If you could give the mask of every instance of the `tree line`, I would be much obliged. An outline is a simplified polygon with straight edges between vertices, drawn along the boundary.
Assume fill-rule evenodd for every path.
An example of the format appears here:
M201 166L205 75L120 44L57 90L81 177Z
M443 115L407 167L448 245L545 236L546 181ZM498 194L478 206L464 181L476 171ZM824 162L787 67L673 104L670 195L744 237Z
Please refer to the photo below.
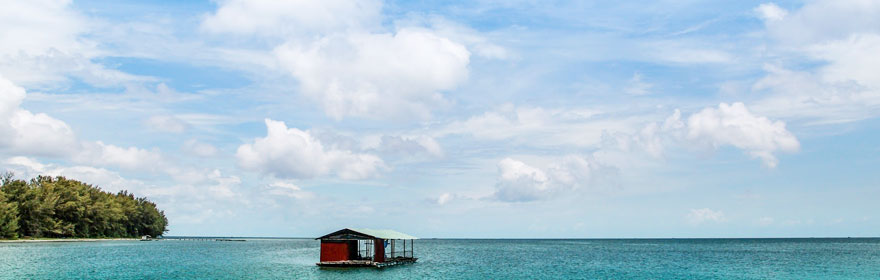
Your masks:
M114 194L103 191L99 188L85 183L63 177L38 176L28 181L13 179L13 175L8 172L2 175L0 189L0 239L13 239L21 237L73 238L106 238L139 237L145 235L158 236L166 232L168 222L163 211L158 210L155 203L141 197L136 197L124 190Z

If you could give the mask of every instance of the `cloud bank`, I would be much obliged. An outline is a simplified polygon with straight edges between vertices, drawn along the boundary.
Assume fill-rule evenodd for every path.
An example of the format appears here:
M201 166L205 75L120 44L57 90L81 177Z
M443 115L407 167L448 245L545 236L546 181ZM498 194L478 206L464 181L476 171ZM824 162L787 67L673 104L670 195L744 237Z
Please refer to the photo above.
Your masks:
M333 174L343 179L353 180L374 177L387 168L382 160L375 155L358 153L347 150L327 148L307 131L303 131L295 128L288 128L284 122L266 119L267 136L254 139L253 143L240 145L235 155L239 166L244 169L271 175L282 178L312 178L329 174Z

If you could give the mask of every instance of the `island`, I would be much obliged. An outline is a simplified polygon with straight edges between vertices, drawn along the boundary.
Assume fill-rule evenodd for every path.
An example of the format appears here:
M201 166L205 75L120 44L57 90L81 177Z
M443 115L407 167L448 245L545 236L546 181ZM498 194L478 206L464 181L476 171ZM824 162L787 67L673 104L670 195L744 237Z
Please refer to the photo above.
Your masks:
M28 181L15 179L12 173L7 172L0 177L0 239L10 239L27 238L34 239L57 238L79 239L88 238L137 238L145 235L158 236L166 232L168 221L163 211L159 210L156 204L142 197L136 197L125 190L115 193L106 192L95 186L63 177L38 176Z

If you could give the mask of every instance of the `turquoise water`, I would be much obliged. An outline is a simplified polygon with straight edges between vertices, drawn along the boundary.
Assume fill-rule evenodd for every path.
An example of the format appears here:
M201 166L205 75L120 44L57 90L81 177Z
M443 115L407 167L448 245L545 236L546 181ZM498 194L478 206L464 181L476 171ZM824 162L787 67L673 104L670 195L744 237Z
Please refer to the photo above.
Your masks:
M653 279L880 279L880 239L866 239L686 239L664 240L417 240L415 244L419 263L382 269L365 268L351 269L322 269L314 265L318 258L318 241L307 239L251 239L245 242L180 241L141 242L133 241L73 242L67 243L0 243L0 279L51 279L74 278L113 279L395 279L628 279L636 278Z

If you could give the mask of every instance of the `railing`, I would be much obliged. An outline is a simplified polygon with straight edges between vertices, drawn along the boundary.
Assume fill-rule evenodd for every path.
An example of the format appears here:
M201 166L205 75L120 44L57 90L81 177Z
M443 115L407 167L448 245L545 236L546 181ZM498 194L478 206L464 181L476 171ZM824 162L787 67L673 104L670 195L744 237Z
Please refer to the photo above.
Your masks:
M414 240L387 240L388 243L385 247L384 255L385 259L392 259L400 257L405 258L414 258ZM374 240L369 239L365 240L358 240L357 245L357 254L359 259L370 260L374 260Z
M390 250L386 251L385 254L386 259L393 259L397 257L410 258L414 257L414 240L410 239L408 243L407 240L389 240L389 243L387 247L390 247ZM402 246L402 251L396 250ZM409 245L406 244L409 243Z

